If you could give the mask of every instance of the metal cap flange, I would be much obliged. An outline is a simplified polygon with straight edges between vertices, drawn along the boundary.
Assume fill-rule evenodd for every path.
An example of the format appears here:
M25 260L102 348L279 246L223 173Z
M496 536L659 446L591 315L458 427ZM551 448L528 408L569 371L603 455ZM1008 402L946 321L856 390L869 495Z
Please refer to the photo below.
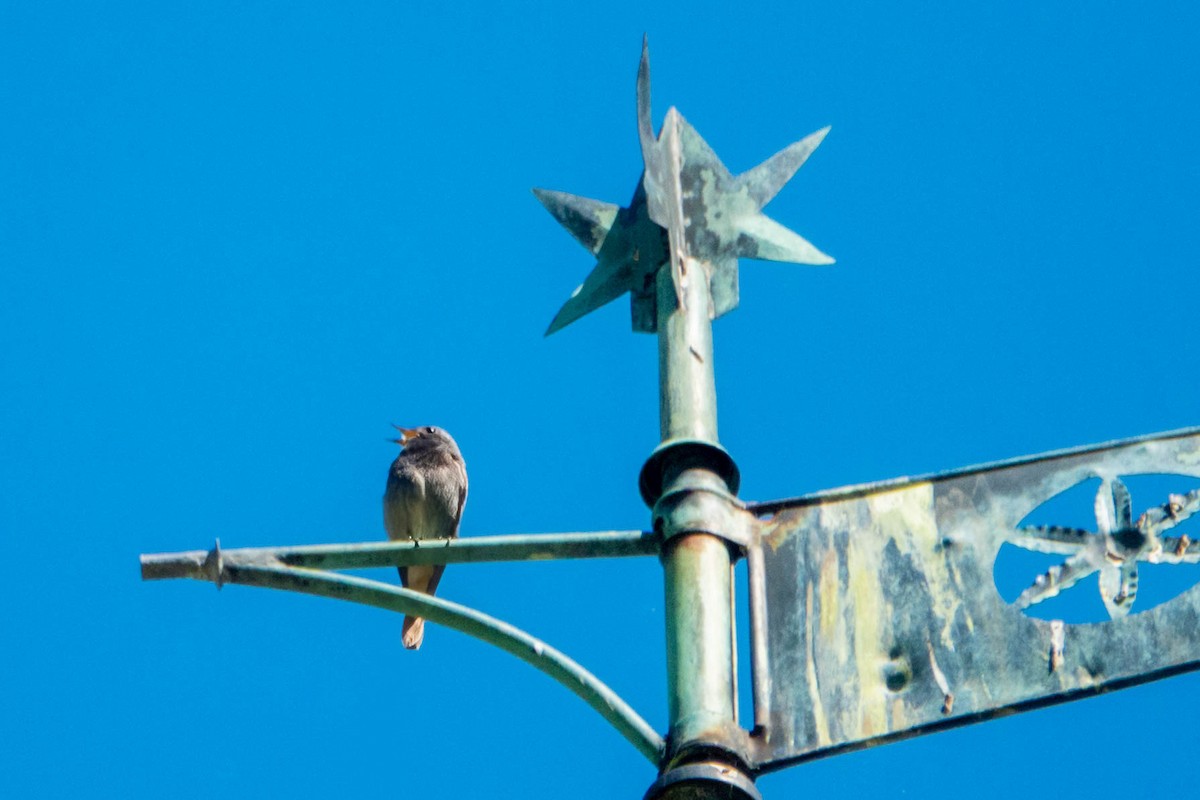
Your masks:
M642 800L763 800L751 778L733 766L714 762L699 762L686 764L670 769L654 782Z
M709 441L690 439L668 439L655 448L643 466L639 478L639 489L643 499L649 507L653 508L663 493L664 484L663 467L669 459L681 462L690 462L690 466L702 466L711 470L723 479L731 495L736 496L740 486L740 473L731 455L720 445Z

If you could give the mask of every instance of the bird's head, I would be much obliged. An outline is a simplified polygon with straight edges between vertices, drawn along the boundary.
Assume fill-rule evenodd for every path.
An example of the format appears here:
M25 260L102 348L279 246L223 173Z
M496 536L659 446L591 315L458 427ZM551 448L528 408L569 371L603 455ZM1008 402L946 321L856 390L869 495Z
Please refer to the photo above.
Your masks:
M437 426L423 426L415 428L406 428L393 424L394 428L400 433L400 437L388 440L400 445L409 451L442 449L448 449L457 454L458 450L457 444L447 431Z

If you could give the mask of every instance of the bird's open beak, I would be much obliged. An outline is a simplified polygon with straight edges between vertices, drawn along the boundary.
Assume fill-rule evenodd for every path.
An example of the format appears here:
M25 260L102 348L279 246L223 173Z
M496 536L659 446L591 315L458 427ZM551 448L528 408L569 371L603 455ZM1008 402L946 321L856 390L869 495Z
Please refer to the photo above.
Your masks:
M407 429L397 425L393 424L393 427L401 434L400 438L389 440L402 446L407 445L413 438L417 438L419 435L419 431L415 429Z

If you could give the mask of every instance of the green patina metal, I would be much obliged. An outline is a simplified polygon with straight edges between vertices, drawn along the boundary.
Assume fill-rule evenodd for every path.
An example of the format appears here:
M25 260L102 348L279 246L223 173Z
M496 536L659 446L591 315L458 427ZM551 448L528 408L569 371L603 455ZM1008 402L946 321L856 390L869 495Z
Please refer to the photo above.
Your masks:
M655 274L669 258L677 303L683 307L687 282L702 279L711 295L708 318L717 318L738 306L738 257L819 265L834 262L801 237L762 214L761 209L779 192L826 136L828 127L816 132L741 175L733 176L693 127L673 108L669 109L657 140L652 131L648 50L644 43L637 84L638 128L645 169L628 208L560 192L534 190L537 197L577 240L597 256L597 265L559 311L547 331L548 335L629 291L633 330L654 333L661 318ZM688 275L688 258L699 261L705 276Z
M641 472L640 483L644 499L653 507L655 528L666 536L663 552L666 617L667 680L670 726L664 773L647 797L757 797L748 771L752 762L748 738L737 722L731 566L745 537L745 514L736 498L739 471L718 440L711 321L738 306L737 260L740 256L820 265L833 262L805 240L760 213L826 135L827 128L795 144L754 169L735 178L676 109L670 108L657 138L652 129L648 51L644 44L637 82L638 131L645 168L630 207L624 209L562 193L537 192L540 201L599 259L596 267L556 315L548 334L629 291L634 331L656 331L659 338L660 422L662 441Z
M241 564L215 559L220 565L215 581L218 585L229 583L292 591L368 605L404 614L412 614L470 635L520 658L565 686L592 707L652 763L658 763L664 750L663 738L615 692L576 662L551 646L515 627L477 611L443 599L376 581L324 571L268 564Z
M1150 473L1200 477L1200 428L1037 456L930 476L856 487L749 507L763 518L755 544L765 562L767 726L753 746L758 771L1060 702L1200 668L1200 586L1138 616L1126 616L1137 590L1136 563L1200 563L1200 543L1162 534L1200 508L1200 491L1172 496L1136 517L1120 476ZM1112 621L1078 625L1030 618L1019 609L1070 587L1079 577L1098 570ZM1096 533L1056 527L1020 528L1019 523L1036 507L1079 482L1101 477ZM992 575L996 554L1004 543L1067 556L1067 563L1031 580L1031 589L1010 605L997 593Z
M330 570L357 569L409 565L637 556L656 555L661 551L661 538L655 534L641 531L486 536L456 539L315 545L233 549L221 551L225 560L236 563L278 563L291 566ZM182 553L153 554L141 556L142 579L147 580L174 578L209 579L204 570L212 551L190 551Z
M718 441L711 321L737 306L739 257L816 264L833 260L761 212L819 144L829 129L809 135L748 172L734 177L674 107L656 137L652 129L648 54L644 44L637 79L637 124L645 168L627 207L558 192L533 190L545 207L597 258L595 267L552 320L547 335L628 292L634 330L659 334L661 442L642 467L639 489L652 510L653 530L485 537L450 541L346 544L200 551L142 556L143 579L186 578L299 591L415 614L497 645L553 677L588 702L661 770L646 799L758 798L755 776L791 764L1200 668L1200 586L1144 614L1128 615L1137 595L1139 563L1200 563L1200 544L1168 531L1200 508L1200 490L1174 496L1138 515L1120 475L1162 473L1200 477L1200 428L936 474L845 488L787 500L748 504L738 499L739 468ZM401 565L645 555L660 554L664 568L669 729L665 741L609 689L567 657L518 629L452 602L330 570ZM747 558L754 724L748 731L737 720L732 563ZM1112 621L1085 626L1030 619L1021 609L1066 590L1094 571ZM1099 476L1095 531L1060 527L1018 528L1029 511L1074 484ZM991 576L996 552L1005 543L1067 557L1009 605L999 598Z
M143 580L186 578L211 582L219 588L228 583L294 591L340 599L421 617L478 638L518 657L564 685L604 717L647 758L657 765L665 748L662 737L603 682L561 652L521 630L475 610L439 598L376 581L334 573L327 570L371 568L405 565L657 555L661 550L661 536L639 531L494 536L414 542L380 542L282 547L221 549L219 542L212 550L142 555L140 561Z

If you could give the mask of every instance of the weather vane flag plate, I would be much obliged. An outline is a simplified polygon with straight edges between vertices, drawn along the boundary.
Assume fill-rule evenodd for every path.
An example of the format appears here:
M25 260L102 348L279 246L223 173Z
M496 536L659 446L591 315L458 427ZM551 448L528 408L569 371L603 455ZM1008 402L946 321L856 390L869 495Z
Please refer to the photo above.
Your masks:
M645 169L628 208L560 192L535 189L535 195L571 234L597 257L597 265L559 311L546 333L550 334L629 291L633 330L650 333L658 330L654 274L669 258L678 301L682 306L689 264L709 272L712 317L720 316L738 306L738 257L818 265L833 264L833 260L797 234L762 214L763 207L779 192L826 136L828 128L821 129L739 176L732 175L695 129L673 108L669 109L658 138L654 136L651 117L648 49L644 42L637 82L638 129Z
M1149 611L1129 616L1137 586L1137 563L1200 563L1200 546L1185 536L1170 536L1170 529L1200 508L1200 491L1160 498L1131 498L1119 475L1154 474L1200 477L1200 428L967 469L932 477L856 487L751 508L770 515L762 529L766 594L770 718L757 760L764 771L805 760L1133 684L1200 667L1200 585ZM1020 608L1050 597L1095 571L1111 620L1089 625L1028 618ZM1032 550L1063 554L1066 562L1041 576L1011 605L995 589L992 565L1005 542ZM1099 477L1095 531L1050 526L1018 528L1033 509L1074 485Z

